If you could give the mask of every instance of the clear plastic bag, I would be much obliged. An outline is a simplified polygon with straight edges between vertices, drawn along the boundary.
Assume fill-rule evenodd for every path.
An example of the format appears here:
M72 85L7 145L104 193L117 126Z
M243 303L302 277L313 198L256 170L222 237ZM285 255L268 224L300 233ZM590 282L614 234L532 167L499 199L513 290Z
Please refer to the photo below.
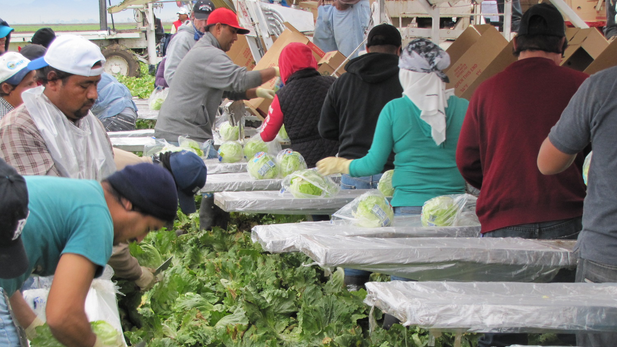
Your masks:
M423 226L443 226L472 225L478 220L474 220L476 203L477 199L475 196L468 194L457 194L453 195L445 195L436 197L425 202L422 209L421 220Z
M164 139L155 139L154 144L144 146L143 156L151 156L155 155L159 153L170 152L178 152L184 150L190 151L196 154L201 157L204 157L208 152L211 145L211 139L203 143L200 143L187 137L179 136L178 140L179 146L172 145Z
M380 179L378 183L378 189L384 196L388 197L392 197L394 192L394 189L392 185L392 181L394 170L386 170L388 171L384 172Z
M276 137L276 139L278 142L285 143L290 143L290 140L284 125L282 125Z
M369 191L356 198L333 214L333 220L342 220L357 226L371 228L391 226L394 216L393 209L385 196L380 191Z
M278 153L276 157L276 162L278 166L279 170L279 175L283 178L288 175L294 172L299 170L303 170L307 169L307 165L302 155L298 152L294 151L290 149L284 149Z
M325 177L321 175L314 169L306 169L297 171L285 177L282 182L282 188L281 192L288 191L296 198L315 198L324 197L326 198L335 196L340 191L340 187L329 177Z
M227 141L220 145L218 152L219 156L218 157L220 162L227 163L235 163L240 161L244 158L242 145L237 141Z
M157 88L155 89L154 89L149 98L148 101L149 108L152 110L160 110L163 103L166 100L169 90L168 88L163 89Z
M272 179L278 177L279 171L275 161L275 158L268 154L264 152L259 152L252 158L248 160L247 167L249 174L255 179Z
M243 150L244 152L244 156L247 160L247 161L254 157L257 153L261 152L265 152L273 156L275 156L281 151L281 147L280 143L276 141L272 141L267 143L262 140L259 133L253 136L245 142Z

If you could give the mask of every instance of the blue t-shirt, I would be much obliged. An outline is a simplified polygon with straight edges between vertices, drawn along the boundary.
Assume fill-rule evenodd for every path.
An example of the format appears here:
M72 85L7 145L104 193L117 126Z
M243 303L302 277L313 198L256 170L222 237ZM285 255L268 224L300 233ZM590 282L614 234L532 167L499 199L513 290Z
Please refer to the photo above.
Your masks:
M54 274L61 255L65 253L79 254L98 266L96 276L100 275L112 252L114 233L112 219L106 203L102 186L96 181L43 176L25 176L29 197L29 216L22 232L22 239L29 262L28 270L21 276L11 279L0 279L0 285L10 297L31 274L46 276Z

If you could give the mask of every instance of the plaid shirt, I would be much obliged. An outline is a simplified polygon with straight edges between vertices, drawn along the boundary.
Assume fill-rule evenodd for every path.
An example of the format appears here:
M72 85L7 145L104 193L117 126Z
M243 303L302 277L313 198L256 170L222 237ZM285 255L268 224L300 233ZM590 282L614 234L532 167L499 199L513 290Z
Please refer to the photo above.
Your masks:
M19 174L26 175L38 175L61 176L48 149L44 140L24 104L23 104L7 114L0 122L0 155L7 163L15 168Z
M7 114L15 108L7 101L2 97L0 97L0 120Z

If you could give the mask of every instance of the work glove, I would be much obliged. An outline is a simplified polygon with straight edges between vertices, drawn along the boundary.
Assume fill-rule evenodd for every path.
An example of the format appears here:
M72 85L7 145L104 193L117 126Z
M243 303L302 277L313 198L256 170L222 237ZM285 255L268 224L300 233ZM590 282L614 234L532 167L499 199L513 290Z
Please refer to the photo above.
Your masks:
M317 162L317 168L319 173L323 175L330 175L340 173L345 174L349 174L349 167L352 160L338 157L327 157Z
M44 325L44 323L40 318L36 317L33 321L25 330L25 332L27 339L31 341L37 337L36 327Z
M274 70L275 68L276 76L279 77L280 77L280 70L278 66L273 66Z
M154 270L150 268L141 266L141 270L142 268L142 273L140 277L136 280L135 279L135 283L140 289L140 291L146 291L152 288L157 281L157 277L153 275Z
M259 88L256 89L256 95L261 98L273 100L275 95L275 91L273 90L259 87Z

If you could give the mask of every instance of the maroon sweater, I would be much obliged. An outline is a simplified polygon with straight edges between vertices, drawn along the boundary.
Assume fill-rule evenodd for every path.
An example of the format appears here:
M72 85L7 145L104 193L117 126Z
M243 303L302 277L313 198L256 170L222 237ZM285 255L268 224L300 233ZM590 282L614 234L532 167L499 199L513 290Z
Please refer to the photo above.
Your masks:
M526 58L513 63L501 73L482 83L472 96L460 134L456 156L457 166L467 182L481 191L477 204L477 213L484 233L510 226L574 218L582 215L583 203L586 191L582 176L583 155L579 154L574 165L558 175L544 176L538 170L536 160L541 145L573 95L588 75L568 68L558 66L551 60L544 58Z

